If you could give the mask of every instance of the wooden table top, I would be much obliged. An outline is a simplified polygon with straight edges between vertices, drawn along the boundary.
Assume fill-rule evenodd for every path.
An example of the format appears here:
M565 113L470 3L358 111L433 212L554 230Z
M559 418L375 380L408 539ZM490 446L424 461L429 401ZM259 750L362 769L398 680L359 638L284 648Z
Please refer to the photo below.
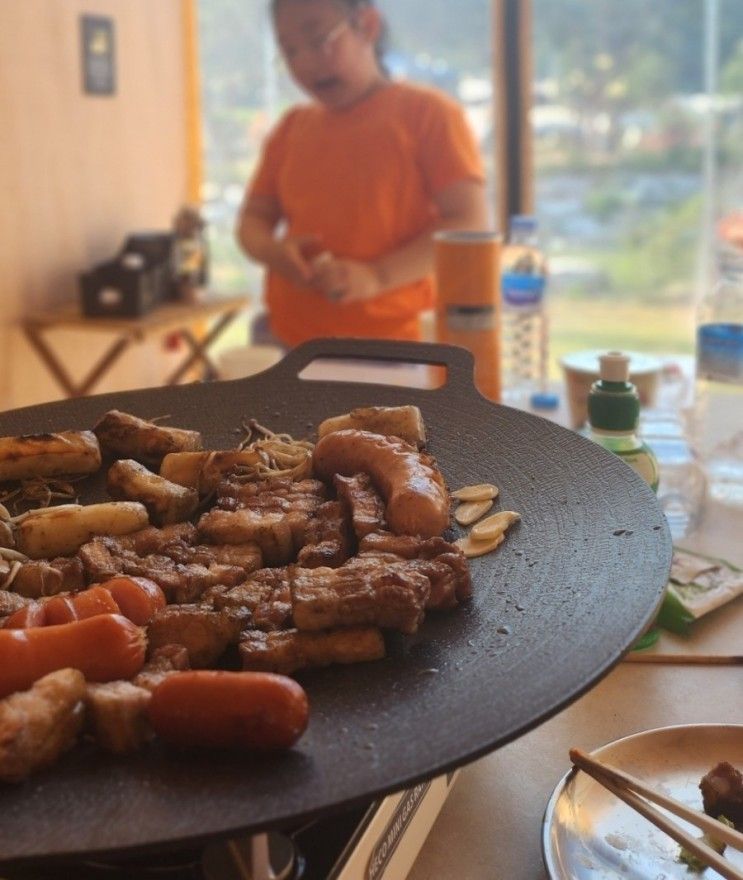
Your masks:
M37 329L60 328L106 331L142 338L147 335L189 325L212 316L249 307L252 301L251 297L244 295L235 296L208 296L200 303L166 302L141 317L132 318L120 317L91 317L83 315L78 304L71 304L56 308L30 314L23 318L23 324Z

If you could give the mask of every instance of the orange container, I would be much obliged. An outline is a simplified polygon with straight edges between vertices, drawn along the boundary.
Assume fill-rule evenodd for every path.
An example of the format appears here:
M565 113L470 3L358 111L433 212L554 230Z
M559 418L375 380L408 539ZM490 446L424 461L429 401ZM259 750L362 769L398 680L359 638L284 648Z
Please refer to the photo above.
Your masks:
M441 231L434 235L436 281L438 292L436 327L437 339L441 342L458 345L469 349L475 357L475 385L481 393L492 400L499 401L501 392L500 361L501 304L500 289L500 274L501 236L494 232L462 231Z

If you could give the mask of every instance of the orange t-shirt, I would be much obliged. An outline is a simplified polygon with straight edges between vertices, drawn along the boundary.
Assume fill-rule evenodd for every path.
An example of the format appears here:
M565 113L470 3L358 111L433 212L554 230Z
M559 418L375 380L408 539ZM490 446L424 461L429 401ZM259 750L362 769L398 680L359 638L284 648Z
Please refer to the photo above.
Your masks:
M390 83L347 110L331 110L319 104L303 105L289 111L269 136L257 170L249 186L248 193L278 199L289 234L318 234L322 248L337 256L368 262L410 241L431 225L437 217L434 195L451 184L466 179L483 180L483 169L478 147L461 108L452 99L432 89L401 83ZM329 302L320 292L296 286L276 272L267 273L266 301L274 334L289 346L321 335L407 339L419 339L418 313L433 306L435 294L431 276L391 290L371 300L344 305Z

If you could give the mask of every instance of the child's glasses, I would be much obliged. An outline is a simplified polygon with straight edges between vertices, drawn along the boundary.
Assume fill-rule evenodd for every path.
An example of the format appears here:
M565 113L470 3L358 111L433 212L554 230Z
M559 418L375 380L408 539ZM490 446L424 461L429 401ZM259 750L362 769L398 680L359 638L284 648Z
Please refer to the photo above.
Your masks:
M309 39L301 46L283 47L282 52L285 58L289 62L295 62L298 56L305 52L315 55L329 56L332 52L338 38L349 24L348 19L342 19L338 23L325 33L316 37Z

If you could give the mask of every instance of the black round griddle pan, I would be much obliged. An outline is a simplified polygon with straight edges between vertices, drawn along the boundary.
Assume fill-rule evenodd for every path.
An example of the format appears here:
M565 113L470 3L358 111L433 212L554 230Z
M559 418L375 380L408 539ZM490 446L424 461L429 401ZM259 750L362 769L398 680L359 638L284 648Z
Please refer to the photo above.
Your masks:
M36 406L0 414L0 435L89 428L112 407L146 418L170 416L168 424L202 431L207 448L234 447L242 423L251 416L275 430L309 437L320 420L360 405L413 403L421 407L429 433L429 445L451 487L491 481L501 488L495 509L514 509L523 515L497 553L472 560L475 600L451 612L430 615L413 639L390 638L388 658L374 663L306 672L300 677L312 704L309 729L294 749L282 755L175 754L156 744L134 757L112 758L83 743L62 758L56 766L21 785L0 788L0 861L10 863L174 848L238 833L287 825L393 791L474 760L536 726L587 690L617 662L657 610L670 566L671 540L659 507L649 487L616 457L578 435L535 416L489 402L474 389L472 355L462 349L438 345L319 340L294 349L275 367L247 379L111 394ZM299 379L303 367L320 357L440 364L447 367L447 384L435 390ZM104 499L102 475L81 492L83 502Z

